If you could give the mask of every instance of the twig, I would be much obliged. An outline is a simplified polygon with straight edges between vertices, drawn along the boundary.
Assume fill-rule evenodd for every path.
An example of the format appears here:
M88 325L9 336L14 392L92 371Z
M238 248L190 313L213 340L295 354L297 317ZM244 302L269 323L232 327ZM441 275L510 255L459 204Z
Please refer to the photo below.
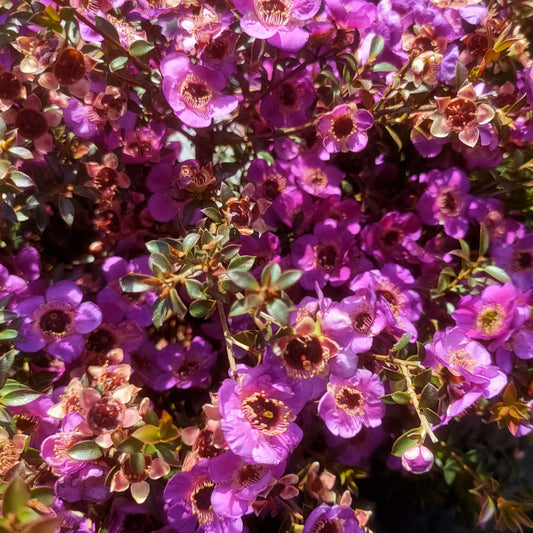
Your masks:
M428 435L433 443L439 442L432 430L432 426L431 425L424 414L420 408L418 397L412 383L410 373L405 361L399 360L398 365L401 370L407 385L407 391L417 412L419 418L423 429L423 432Z
M226 344L226 348L228 359L229 364L233 379L237 378L237 372L235 360L233 353L233 345L234 341L230 332L226 316L224 310L222 300L217 300L217 306L223 332L224 337Z

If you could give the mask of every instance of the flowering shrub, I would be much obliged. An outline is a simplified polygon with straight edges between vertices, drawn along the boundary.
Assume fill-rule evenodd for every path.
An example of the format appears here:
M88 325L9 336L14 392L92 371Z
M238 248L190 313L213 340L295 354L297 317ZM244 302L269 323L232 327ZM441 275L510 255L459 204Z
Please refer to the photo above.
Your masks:
M212 0L5 0L0 13L0 533L136 533L347 533L517 531L532 528L533 330L533 115L532 2L495 0Z

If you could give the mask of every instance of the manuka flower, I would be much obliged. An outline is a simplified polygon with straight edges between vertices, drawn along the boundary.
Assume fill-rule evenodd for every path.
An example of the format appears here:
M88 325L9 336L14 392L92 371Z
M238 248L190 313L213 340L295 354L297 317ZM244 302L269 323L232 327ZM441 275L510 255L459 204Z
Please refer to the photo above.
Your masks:
M332 434L345 438L350 438L359 433L363 426L368 427L378 427L385 413L385 407L379 398L385 394L383 385L378 376L365 369L360 369L348 380L331 375L327 393L322 397L318 405L318 412Z
M80 355L84 346L84 340L82 336L91 332L101 324L102 314L99 308L92 302L82 302L83 297L81 289L74 283L70 281L61 281L47 289L45 297L41 296L31 297L17 305L15 310L19 316L25 317L20 330L21 340L16 342L16 347L20 350L28 352L36 352L44 347L48 353L69 362Z
M518 239L512 244L507 244L495 247L492 253L497 266L503 268L509 275L514 285L523 290L527 290L533 287L533 235L529 234L524 237Z
M432 343L426 344L427 354L432 357L446 368L450 374L448 389L450 403L447 409L447 417L458 415L481 397L491 398L500 392L507 383L507 377L499 368L491 364L491 354L479 343L472 340L459 328L448 328L444 331L438 331L435 335Z
M448 137L452 131L456 133L460 141L467 146L471 147L475 146L479 138L480 134L478 127L489 123L494 118L495 113L492 107L485 103L478 104L476 101L477 95L472 84L468 84L457 92L456 98L446 97L436 97L437 110L432 116L433 121L430 131L432 135L438 138Z
M163 76L163 92L168 102L180 120L192 127L208 127L213 119L225 116L232 112L238 105L238 99L234 96L220 94L226 85L226 80L220 73L199 65L192 65L188 57L182 53L174 53L165 57L161 63L160 69Z
M272 480L276 480L283 475L285 468L285 462L275 465L248 464L229 450L228 452L213 458L209 462L209 472L212 478L217 484L213 491L211 499L214 511L219 515L235 518L253 512L252 504L258 495L268 487Z
M326 114L321 117L317 124L317 130L323 141L324 148L328 153L345 152L360 152L365 148L368 142L368 137L366 133L373 125L373 117L371 113L363 109L358 110L356 106L352 104L348 105L344 104L336 107L331 112Z
M209 460L205 460L194 466L191 471L183 471L178 473L169 480L164 492L165 507L169 523L175 530L181 533L241 533L243 528L242 519L238 517L233 518L228 516L220 515L215 511L212 502L213 493L217 484L211 477L209 471Z
M185 349L178 345L170 344L161 350L157 355L156 362L160 370L150 385L155 390L167 390L174 387L184 389L195 387L208 383L209 377L209 371L216 361L217 353L212 350L210 344L200 337L194 337L189 347Z
M427 224L432 225L442 224L445 232L452 237L461 238L465 236L469 224L468 209L472 197L468 193L470 186L469 180L465 173L456 167L444 171L434 170L429 172L424 181L428 183L427 191L420 198L418 204L418 212L422 221Z
M219 408L222 417L221 424L225 438L232 452L251 464L267 464L274 465L283 462L302 439L303 431L294 422L295 417L301 409L306 399L297 394L291 385L291 381L279 368L262 365L252 368L239 365L240 382L228 379L223 382L218 394Z
M360 527L354 512L350 507L342 505L335 505L331 507L324 504L318 507L311 512L306 521L302 533L363 533L364 530Z
M463 329L469 338L494 341L488 346L492 349L500 345L512 335L514 331L529 318L529 312L522 295L512 284L508 283L502 286L493 285L484 289L481 295L467 295L460 300L456 310L451 314L458 326Z
M240 21L241 28L247 34L258 39L267 39L270 44L284 51L297 51L305 45L310 34L301 27L305 21L313 17L318 11L321 5L321 0L234 0L235 7L243 16Z

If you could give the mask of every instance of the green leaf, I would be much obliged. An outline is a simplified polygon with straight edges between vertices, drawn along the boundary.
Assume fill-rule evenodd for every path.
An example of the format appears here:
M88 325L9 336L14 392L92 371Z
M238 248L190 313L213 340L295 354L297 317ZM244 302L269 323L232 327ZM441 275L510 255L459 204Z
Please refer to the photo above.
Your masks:
M140 475L144 474L146 467L146 461L143 453L139 452L130 455L130 464L132 468L133 474Z
M394 443L391 450L392 454L400 458L406 450L420 443L420 436L421 428L416 428L408 431L399 437Z
M484 271L491 276L502 283L510 283L511 281L508 275L502 268L495 266L490 265L484 267L483 270Z
M117 446L118 450L123 453L130 453L128 454L139 452L143 449L143 442L135 438L130 437Z
M461 87L468 77L468 70L464 64L463 62L459 61L456 62L455 75L455 83L457 88Z
M160 441L159 428L155 426L151 425L146 425L137 429L133 432L132 436L142 442L149 443L156 443Z
M191 298L196 299L206 299L207 297L204 291L204 284L194 279L186 279L185 283L185 287L188 294Z
M21 159L30 160L28 159L33 159L33 155L31 151L23 147L20 146L16 146L9 149L9 154L13 155Z
M6 382L10 372L12 366L14 361L16 350L10 350L0 358L0 388L3 388Z
M95 23L96 27L108 36L115 40L115 41L120 42L119 36L114 26L106 19L99 16L95 16Z
M419 404L421 408L428 408L434 410L436 410L438 406L438 391L436 387L429 382L424 388L422 392L420 397Z
M383 36L379 35L374 35L371 41L368 60L371 62L375 60L382 52L385 46L385 40Z
M298 282L302 275L302 271L298 270L288 270L283 272L279 278L272 286L274 289L281 290L285 290Z
M408 393L401 391L396 391L391 394L391 396L394 402L400 405L404 405L410 403L411 399Z
M432 426L440 424L441 420L441 419L437 413L433 410L429 408L424 408L423 407L422 412L426 417Z
M155 48L153 44L143 40L137 40L132 43L130 47L129 52L131 56L136 57L143 56Z
M44 518L40 520L33 522L28 528L24 530L24 533L54 533L58 530L60 523L60 519L56 517L52 518Z
M188 253L197 242L200 236L196 233L189 233L183 240L183 252Z
M229 278L240 288L252 291L260 291L260 286L254 276L248 272L244 271L234 270L229 270L227 273Z
M7 329L0 332L0 341L10 341L16 339L18 336L18 332L15 330L11 329Z
M443 473L445 481L449 486L454 482L455 478L460 471L461 473L461 467L454 459L448 458L442 468Z
M30 491L21 476L17 475L16 474L9 484L5 492L2 507L2 515L5 517L12 513L17 517L21 517L25 512L27 508L27 503L30 497Z
M215 208L211 207L207 207L203 209L201 209L201 212L205 215L211 220L215 222L221 222L222 218L221 218L219 210Z
M274 318L277 321L283 325L288 325L289 321L289 310L287 306L281 299L276 299L267 303L266 307L268 314Z
M170 315L170 311L166 297L162 299L156 300L152 308L152 319L154 326L158 329L160 328Z
M191 303L189 308L189 312L193 317L198 318L209 317L213 313L216 308L216 301L212 300L196 300Z
M180 319L184 318L187 312L187 307L182 300L178 294L177 290L173 286L170 290L167 298L169 305L170 310Z
M265 265L262 271L261 276L261 285L264 287L268 287L274 284L279 278L281 274L281 267L276 263L270 263Z
M103 455L102 449L93 440L89 440L76 443L69 448L66 452L70 457L77 460L84 461L95 460Z
M149 266L150 268L158 278L165 278L166 274L171 272L172 267L169 261L163 254L159 253L152 253L149 258Z
M170 245L166 241L162 240L153 240L144 244L150 253L158 253L164 256L168 257L170 253Z
M388 380L395 381L400 381L404 379L404 375L400 372L398 372L385 368L383 371Z
M230 262L228 266L228 270L239 271L247 271L251 269L255 261L255 256L235 256Z
M14 390L4 395L1 399L2 403L7 406L18 406L25 405L35 400L41 396L41 394L30 389L23 388L23 389Z
M74 206L71 199L67 197L59 197L59 210L61 217L68 226L72 225L74 221L75 211Z
M414 386L420 389L422 389L430 382L432 375L432 370L428 368L419 374L414 377L413 382Z
M379 62L381 63L376 63L371 69L375 72L395 72L399 69L393 65L387 62Z
M412 335L411 333L404 333L400 339L393 345L392 349L396 351L397 352L401 350L405 347L407 346Z
M136 293L141 292L151 291L158 287L162 284L160 280L156 277L139 274L129 274L120 279L120 284L123 291Z
M110 72L114 72L123 69L126 65L128 61L128 57L123 56L119 56L111 61L109 65L109 70Z
M233 303L230 309L229 313L229 317L239 316L250 312L246 304L246 302L243 298L243 300L238 300Z
M35 185L32 179L26 174L22 172L18 171L11 171L10 174L10 178L13 183L18 187L22 188L26 188L31 187Z

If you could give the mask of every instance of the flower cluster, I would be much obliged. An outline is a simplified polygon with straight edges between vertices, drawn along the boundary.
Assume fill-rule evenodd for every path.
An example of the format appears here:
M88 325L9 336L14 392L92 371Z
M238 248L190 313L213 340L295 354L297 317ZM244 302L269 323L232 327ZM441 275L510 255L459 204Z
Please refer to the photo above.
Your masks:
M533 214L533 78L531 1L471 0L156 0L14 0L0 4L0 531L114 533L360 533L440 529L435 524L459 523L517 531L533 525L524 496L533 490L527 472L533 429Z

